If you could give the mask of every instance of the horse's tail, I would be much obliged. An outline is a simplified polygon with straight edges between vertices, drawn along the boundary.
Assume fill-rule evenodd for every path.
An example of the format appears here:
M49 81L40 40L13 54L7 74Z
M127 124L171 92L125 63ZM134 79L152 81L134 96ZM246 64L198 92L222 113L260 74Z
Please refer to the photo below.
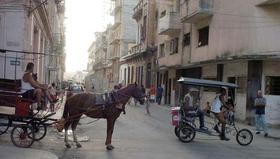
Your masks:
M66 120L68 117L69 111L69 107L66 101L64 108L63 113L63 114L61 119L57 121L56 126L57 130L60 132L62 132L64 128L65 122L66 124Z

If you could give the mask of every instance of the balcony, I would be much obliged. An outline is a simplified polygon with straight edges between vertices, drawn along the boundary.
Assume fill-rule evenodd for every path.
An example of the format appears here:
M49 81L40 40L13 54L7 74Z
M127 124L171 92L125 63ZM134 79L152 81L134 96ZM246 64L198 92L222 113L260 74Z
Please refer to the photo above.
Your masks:
M147 52L147 48L144 43L139 43L141 44L138 44L134 46L128 51L128 55L122 57L121 61L124 61L132 59L143 55Z
M256 5L259 6L263 6L276 4L280 4L280 0L264 0L260 3Z
M133 18L136 20L140 19L143 13L143 0L140 0L136 6L133 10L134 11L133 14Z
M128 55L135 54L141 52L143 52L144 48L144 44L143 43L139 43L141 44L138 44L134 46L128 51Z
M118 44L120 40L120 28L117 29L114 30L114 32L113 30L110 36L109 43L112 44Z
M213 14L213 0L190 0L187 2L187 6L182 10L182 16L181 21L183 22L190 23L194 23L203 19L211 17Z
M159 25L158 34L161 35L171 35L178 34L180 32L181 26L180 20L180 16L178 12L170 12L168 13L163 17L159 19Z
M122 6L122 0L116 0L115 3L115 5L112 11L111 12L111 16L113 16L118 12L121 10Z

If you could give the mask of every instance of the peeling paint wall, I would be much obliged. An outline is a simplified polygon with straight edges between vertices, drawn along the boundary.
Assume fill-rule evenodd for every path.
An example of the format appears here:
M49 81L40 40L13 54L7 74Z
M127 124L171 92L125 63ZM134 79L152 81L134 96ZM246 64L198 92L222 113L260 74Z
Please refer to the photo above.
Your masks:
M228 77L247 77L248 71L248 62L246 61L239 61L241 62L229 63L225 64L224 67L224 77L223 81L228 82ZM237 90L236 93L236 98L235 115L237 119L241 120L245 120L246 118L246 108L247 96L246 92L242 93L237 93Z
M278 95L265 95L266 99L267 99L266 116L267 123L275 125L280 125L280 96ZM263 64L263 75L262 90L265 90L265 77L268 76L280 76L279 68L280 66L279 61L265 61Z

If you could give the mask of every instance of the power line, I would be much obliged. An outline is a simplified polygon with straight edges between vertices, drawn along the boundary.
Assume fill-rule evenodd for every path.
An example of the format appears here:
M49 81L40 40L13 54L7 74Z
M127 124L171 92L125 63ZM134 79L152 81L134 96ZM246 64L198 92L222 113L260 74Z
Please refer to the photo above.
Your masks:
M45 53L36 52L28 51L24 51L14 50L4 49L0 49L0 53L4 53L11 52L22 54L30 54L37 55L52 56L64 56L62 55L51 54Z

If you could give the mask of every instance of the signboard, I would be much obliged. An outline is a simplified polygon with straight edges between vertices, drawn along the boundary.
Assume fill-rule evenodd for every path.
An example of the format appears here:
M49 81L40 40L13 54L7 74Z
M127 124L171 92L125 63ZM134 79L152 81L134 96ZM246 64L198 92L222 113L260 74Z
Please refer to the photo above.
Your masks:
M16 66L20 66L20 61L12 60L10 61L10 65Z

